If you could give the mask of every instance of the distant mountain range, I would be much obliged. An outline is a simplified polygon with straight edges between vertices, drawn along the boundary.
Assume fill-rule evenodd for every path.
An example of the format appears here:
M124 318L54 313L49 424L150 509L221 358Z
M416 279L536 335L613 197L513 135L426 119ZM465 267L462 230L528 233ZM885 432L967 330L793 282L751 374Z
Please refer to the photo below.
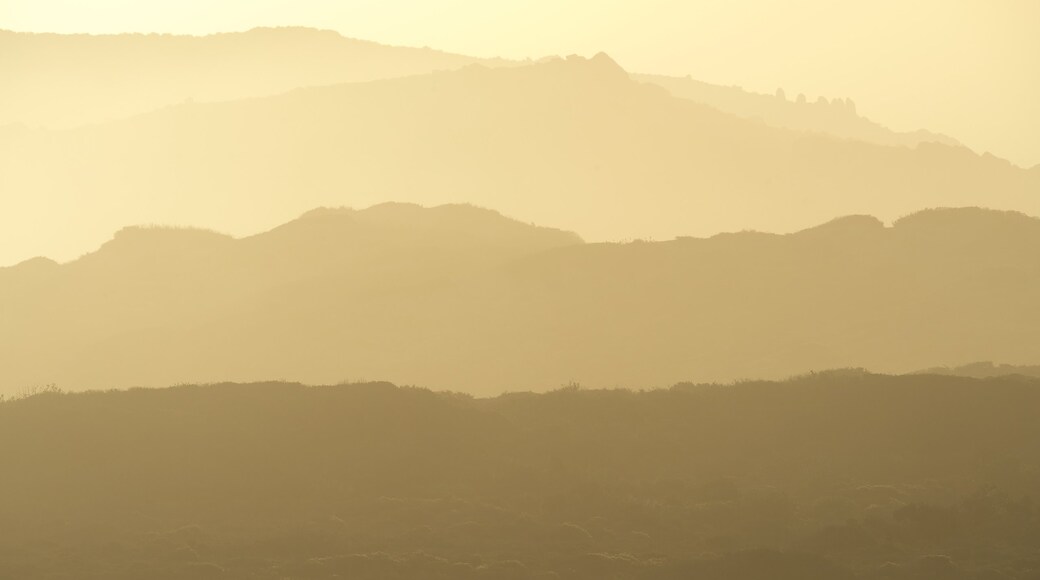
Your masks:
M749 92L739 87L714 85L693 79L655 75L633 74L632 79L662 86L675 96L692 100L744 118L758 119L769 125L797 130L809 131L882 145L914 147L923 143L939 143L951 146L963 145L952 137L923 130L908 132L894 132L878 123L859 115L852 99L819 97L810 103L803 94L791 98L780 90L773 95Z
M0 96L0 126L15 124L56 129L120 119L187 101L206 102L270 96L302 87L369 81L457 69L476 62L487 66L518 66L525 62L476 58L423 48L396 47L344 37L333 31L299 27L281 27L199 36L159 34L75 35L21 33L0 30L0 50L8 57L0 61L0 74L10 81ZM924 141L960 145L952 138L928 132L896 133L858 115L850 100L838 99L802 103L795 96L788 100L685 78L632 74L633 79L663 86L674 94L742 117L758 118L771 125L818 132L880 144L914 146Z
M951 367L944 366L925 369L916 374L930 374L946 376L958 376L983 379L987 378L1017 376L1040 378L1040 365L1019 365L997 364L987 361Z
M848 217L787 236L748 232L661 242L585 244L574 234L526 225L471 206L426 208L390 203L363 210L317 210L263 234L238 240L207 231L152 228L127 228L95 252L63 265L40 259L0 270L4 323L0 328L0 391L52 383L75 389L273 378L325 383L351 379L379 379L487 394L508 390L553 388L573 381L592 386L665 386L680 382L787 376L815 369L856 367L895 373L985 359L1032 365L1040 347L1040 220L1019 214L973 209L932 210L911 215L888 227L872 217Z
M606 56L551 58L536 63L477 59L430 50L383 46L313 29L281 28L198 37L161 35L89 36L0 32L0 76L10 80L0 94L0 265L41 254L67 260L102 242L109 233L127 223L196 224L241 235L262 231L318 205L364 206L390 200L429 204L470 203L495 207L521 219L575 230L591 240L657 239L749 229L789 233L843 214L868 213L889 221L925 207L975 205L1040 214L1040 167L1027 172L991 156L977 156L947 137L926 132L896 133L860 116L845 98L807 103L684 79L626 73Z
M257 28L246 32L191 36L162 34L76 35L19 33L0 30L0 75L6 80L0 93L0 126L15 123L58 129L119 119L187 101L206 102L274 95L301 87L391 78L459 68L480 59L428 49L389 46L344 37L333 31L296 27ZM503 61L480 61L492 64Z
M388 80L302 89L278 96L228 102L183 104L129 119L65 131L9 130L0 137L0 187L11 193L0 216L1 258L9 264L38 253L65 259L77 255L126 223L194 224L242 235L266 229L319 204L363 206L390 200L432 204L463 202L496 208L525 221L576 230L590 240L657 239L748 229L791 232L841 215L868 213L887 221L926 207L975 205L1040 214L1040 174L958 147L927 143L911 148L883 146L770 126L671 95L659 86L635 82L605 54L589 59L576 57L505 69L473 65L460 70Z

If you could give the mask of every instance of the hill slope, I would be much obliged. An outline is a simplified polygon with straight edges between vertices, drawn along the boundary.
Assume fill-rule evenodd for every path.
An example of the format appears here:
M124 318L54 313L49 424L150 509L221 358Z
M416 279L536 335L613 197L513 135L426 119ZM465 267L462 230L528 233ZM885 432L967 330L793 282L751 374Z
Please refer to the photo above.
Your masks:
M5 79L0 96L0 126L14 123L55 128L63 128L118 119L193 100L198 101L219 101L273 95L301 87L383 79L457 68L480 60L428 49L396 47L342 37L337 32L296 27L258 28L246 32L193 36L161 34L77 35L19 33L0 30L0 78Z
M519 67L490 69L479 66L426 76L301 90L277 97L223 103L182 105L120 122L62 132L10 132L0 139L0 185L8 194L0 220L0 233L9 263L38 253L64 260L100 243L108 233L127 223L191 224L243 235L266 229L319 204L363 206L392 199L427 204L463 202L493 207L522 220L575 230L592 240L702 235L748 228L780 232L801 229L840 215L867 213L888 220L930 206L975 205L1040 214L1040 182L1035 174L959 148L927 143L913 149L879 146L770 127L672 96L658 87L636 83L607 56L575 58Z
M784 94L770 95L748 92L739 87L720 86L692 79L657 75L633 74L632 79L662 86L675 96L695 101L744 118L759 119L769 125L797 130L821 133L838 137L882 145L914 147L923 143L939 143L955 147L961 145L956 139L924 130L912 132L895 132L858 114L854 102L850 99L827 99L822 97L811 103L801 94L792 101Z
M126 229L95 253L65 265L39 260L0 271L0 300L5 305L0 347L9 357L0 370L0 385L9 392L35 383L97 388L278 377L315 383L367 378L486 393L504 389L547 389L573 381L596 386L660 386L682 381L788 376L805 370L853 366L895 373L982 360L1034 365L1040 351L1040 220L1017 214L973 209L933 210L908 216L889 228L867 216L845 218L790 235L743 233L651 243L581 244L575 235L519 224L488 211L459 206L429 209L386 204L362 211L321 210L261 235L237 240L209 232L148 229Z
M286 384L223 385L69 395L47 394L0 404L0 441L5 442L0 498L0 574L7 577L199 578L599 578L745 580L845 579L1034 578L1036 561L1038 467L1040 384L1037 380L984 380L928 376L889 377L842 371L785 382L725 386L687 385L651 392L563 390L543 395L516 394L483 401L378 383L315 388Z
M158 34L89 35L31 34L0 30L0 77L8 80L0 94L0 127L11 124L63 128L127 117L187 101L217 101L274 95L298 88L399 77L457 68L478 62L489 66L521 64L510 60L473 58L426 49L387 46L343 37L332 31L300 27L280 27L201 36ZM674 94L739 116L761 118L770 125L815 131L882 144L911 146L931 140L957 146L956 140L922 131L916 134L895 134L855 114L843 100L835 100L832 106L804 106L733 87L718 86L686 78L635 74L634 79L663 86Z

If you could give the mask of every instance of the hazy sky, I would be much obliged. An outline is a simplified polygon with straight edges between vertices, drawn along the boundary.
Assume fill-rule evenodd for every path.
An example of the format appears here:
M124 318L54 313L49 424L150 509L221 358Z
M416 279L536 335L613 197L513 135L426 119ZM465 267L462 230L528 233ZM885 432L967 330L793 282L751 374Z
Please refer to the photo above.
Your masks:
M82 32L164 32L200 34L272 25L302 25L334 29L348 36L394 44L424 46L480 56L522 57L606 51L630 71L678 74L767 93L782 85L789 95L853 97L861 112L898 130L926 128L951 134L981 152L987 150L1029 167L1040 160L1040 0L875 0L871 2L826 0L438 0L1 0L0 27L21 31Z

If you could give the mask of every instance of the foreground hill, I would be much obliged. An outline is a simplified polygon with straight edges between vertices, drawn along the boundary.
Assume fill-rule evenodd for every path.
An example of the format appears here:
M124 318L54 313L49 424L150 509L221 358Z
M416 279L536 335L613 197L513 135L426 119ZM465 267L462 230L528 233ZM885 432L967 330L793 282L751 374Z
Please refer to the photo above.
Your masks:
M813 375L783 383L745 383L729 386L684 384L653 392L562 390L542 395L520 393L484 400L382 384L312 387L274 383L67 394L47 393L0 404L0 441L4 441L0 492L0 576L14 578L468 578L701 578L712 580L1035 578L1040 571L1037 558L1040 437L1040 383L1035 379L972 379L930 376L889 377L846 371Z
M888 227L867 216L842 218L789 236L748 232L661 242L585 245L573 234L526 225L468 205L431 208L389 203L364 210L317 210L265 234L239 239L204 231L136 228L124 230L96 252L64 265L40 259L0 270L0 301L4 306L0 337L0 392L47 384L91 388L277 378L317 383L374 378L478 393L551 388L573 381L592 386L654 387L682 382L784 377L809 369L860 367L896 373L983 360L1035 365L1040 347L1040 220L1018 214L975 209L930 210L909 216Z
M20 33L0 30L0 78L6 79L0 94L0 126L14 123L55 128L63 128L118 119L189 101L217 101L273 95L301 87L383 79L457 68L470 64L479 59L427 49L395 47L344 37L333 31L294 27L258 28L245 32L192 36L163 34L75 35Z
M635 81L605 54L508 68L467 67L461 70L390 80L297 90L281 96L230 102L180 105L131 119L67 131L9 130L0 135L0 182L7 206L0 214L0 259L12 263L39 253L66 260L100 243L110 232L128 223L190 224L243 235L266 229L318 205L363 206L392 199L427 204L463 202L493 207L525 221L576 230L588 239L668 238L746 229L788 233L843 214L871 214L887 221L925 207L975 205L1040 214L1040 173L1019 169L1002 160L939 144L921 144L915 149L882 146L780 128L733 116Z

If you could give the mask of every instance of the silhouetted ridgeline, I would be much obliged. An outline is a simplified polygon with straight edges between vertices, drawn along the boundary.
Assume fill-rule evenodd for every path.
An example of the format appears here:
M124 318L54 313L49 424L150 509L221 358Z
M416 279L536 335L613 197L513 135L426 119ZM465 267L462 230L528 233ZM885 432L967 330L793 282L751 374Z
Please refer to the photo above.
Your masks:
M982 360L1035 365L1040 348L1040 220L1017 214L974 209L929 210L909 216L888 227L865 215L844 218L787 236L745 232L707 238L621 244L585 244L573 234L519 223L493 212L461 205L428 209L402 204L386 204L363 210L318 210L268 232L240 240L206 231L129 228L93 253L64 265L40 259L0 270L0 301L5 307L0 333L0 393L53 382L64 388L100 388L276 378L321 384L360 379L381 379L484 394L513 390L541 390L574 381L590 386L658 387L678 382L787 377L811 369L861 367L884 372L905 372Z
M488 66L513 66L531 63L470 57L426 49L395 47L343 37L334 31L297 27L278 27L196 37L164 34L76 35L19 33L0 30L0 52L10 56L0 64L0 74L11 81L0 95L0 128L13 123L56 129L123 118L191 100L201 102L269 96L302 87L366 81L428 73L478 63ZM931 140L957 146L955 139L927 132L895 133L856 114L854 105L843 99L807 103L748 92L736 87L723 87L687 78L635 74L634 79L663 86L674 94L743 117L759 118L771 125L813 131L880 144L912 146Z
M130 223L187 223L242 235L267 228L322 204L362 206L392 200L431 204L464 202L493 207L524 221L571 229L594 241L703 235L746 228L787 233L842 215L867 213L888 221L925 207L972 205L1040 214L1040 175L962 148L926 142L914 148L884 146L765 125L669 94L662 87L636 82L605 54L591 58L557 59L526 66L491 68L478 65L421 76L302 89L276 96L227 102L183 104L133 118L65 131L11 131L0 134L0 177L5 192L19 200L18 211L0 215L0 263L11 263L38 253L64 260L100 243L110 232Z
M795 97L789 96L780 91L775 96L749 92L737 87L720 86L692 79L657 75L633 74L633 79L662 86L675 96L692 100L741 117L758 119L769 125L804 131L810 131L882 145L913 147L921 144L934 142L952 146L961 146L957 139L923 130L912 132L894 132L877 123L859 115L854 102L850 99L820 97L810 103L802 93Z
M1011 376L1017 375L1040 378L1040 365L1020 365L996 364L987 361L974 363L953 367L935 367L919 371L920 374L948 375L979 378L985 378Z
M123 118L191 100L198 102L251 98L286 92L300 87L384 79L458 68L475 62L500 63L428 49L397 47L343 37L335 31L296 27L281 27L197 36L162 34L126 34L114 35L17 33L0 29L0 52L6 56L0 63L0 75L9 80L0 93L0 125L19 123L56 129Z
M197 578L585 578L832 579L1035 578L1040 569L1035 540L1040 534L1040 514L1032 503L1040 487L1040 380L1023 378L975 379L921 375L895 377L840 370L777 383L683 384L659 392L595 391L567 388L544 394L514 393L487 400L378 383L315 387L281 383L229 384L73 394L46 393L0 404L3 476L0 481L0 578Z

